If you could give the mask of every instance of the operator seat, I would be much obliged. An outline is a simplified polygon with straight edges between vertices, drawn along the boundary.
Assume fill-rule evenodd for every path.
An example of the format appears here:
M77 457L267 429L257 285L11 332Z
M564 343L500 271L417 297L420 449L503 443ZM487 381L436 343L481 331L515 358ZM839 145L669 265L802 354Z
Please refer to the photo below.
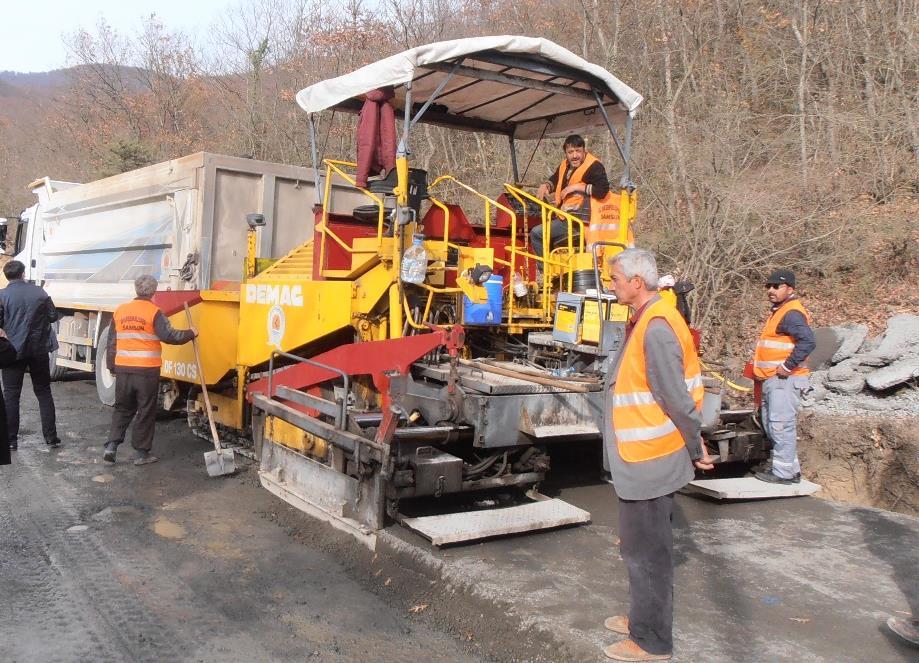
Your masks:
M383 199L384 203L384 218L388 221L392 216L395 201L393 192L397 184L397 171L393 168L382 178L368 181L367 190ZM409 188L408 197L409 207L415 211L416 219L420 219L420 208L422 200L428 199L427 171L422 169L409 168ZM373 203L355 207L352 214L358 220L367 222L376 223L378 218L379 208L377 204Z

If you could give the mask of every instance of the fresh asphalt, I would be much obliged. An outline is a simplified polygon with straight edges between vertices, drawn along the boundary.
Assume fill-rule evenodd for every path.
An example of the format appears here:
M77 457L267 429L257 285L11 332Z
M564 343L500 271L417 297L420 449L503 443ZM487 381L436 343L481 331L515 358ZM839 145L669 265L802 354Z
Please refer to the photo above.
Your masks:
M598 481L595 448L581 444L557 455L553 481L541 489L592 512L590 525L437 549L419 536L393 523L380 535L375 553L287 506L259 487L251 464L234 477L209 479L202 460L207 443L192 436L181 419L160 421L154 451L162 461L139 469L129 464L124 446L115 465L103 465L100 457L111 411L97 402L93 383L79 378L53 385L64 447L49 452L40 441L35 400L24 390L23 435L12 466L0 467L0 619L2 661L369 661L472 661L476 660L603 661L602 647L616 638L602 628L604 617L625 612L628 599L627 578L616 544L616 505L611 486ZM674 661L902 661L919 659L919 650L899 641L883 627L887 616L919 611L919 518L809 498L725 504L678 495L674 517L676 564Z

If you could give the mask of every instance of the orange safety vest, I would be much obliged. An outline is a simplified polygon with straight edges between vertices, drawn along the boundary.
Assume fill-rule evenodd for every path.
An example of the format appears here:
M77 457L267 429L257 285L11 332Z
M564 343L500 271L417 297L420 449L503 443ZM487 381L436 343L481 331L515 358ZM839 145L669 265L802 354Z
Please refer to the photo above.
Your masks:
M143 299L135 299L116 308L113 319L116 336L116 366L126 367L157 368L161 367L161 343L155 332L154 325L154 317L160 310L153 302Z
M763 328L754 353L753 371L756 379L763 380L776 375L778 366L782 365L791 354L795 345L794 337L778 333L777 328L787 312L794 310L802 313L809 325L811 320L809 314L798 299L789 299L773 312ZM797 366L791 371L791 375L810 375L810 370L804 366Z
M683 371L686 387L693 399L697 410L701 410L704 389L700 366L690 331L684 319L671 304L662 299L649 305L635 325L624 348L613 390L612 423L620 456L627 462L641 462L667 456L686 447L681 433L654 398L647 380L644 340L648 325L654 318L664 318L675 334L683 353Z
M585 238L587 246L599 241L618 241L631 245L631 232L628 238L621 238L620 199L622 193L610 191L600 200L589 195L589 221ZM569 166L567 159L563 159L559 167L555 195L555 206L566 211L579 211L586 209L584 194L571 194L562 202L561 195L565 174ZM581 184L586 171L598 160L594 155L587 153L584 161L572 174L566 185ZM564 201L565 208L561 207Z

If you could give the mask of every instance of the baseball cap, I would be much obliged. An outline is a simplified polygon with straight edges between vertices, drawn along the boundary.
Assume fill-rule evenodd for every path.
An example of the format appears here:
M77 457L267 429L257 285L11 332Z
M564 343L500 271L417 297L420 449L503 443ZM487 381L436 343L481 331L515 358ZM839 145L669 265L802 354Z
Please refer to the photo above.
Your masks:
M766 285L776 285L787 284L788 286L795 287L795 275L791 270L785 269L777 269L770 274L766 281Z

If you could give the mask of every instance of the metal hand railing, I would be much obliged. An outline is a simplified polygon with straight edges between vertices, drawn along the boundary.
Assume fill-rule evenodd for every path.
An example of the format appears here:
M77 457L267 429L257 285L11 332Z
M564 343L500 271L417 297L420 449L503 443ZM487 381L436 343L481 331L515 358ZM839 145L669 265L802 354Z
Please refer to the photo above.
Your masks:
M343 379L345 396L342 400L340 406L340 415L337 419L336 423L336 427L343 431L346 427L347 423L347 407L348 395L350 392L350 382L349 377L345 372L338 368L309 359L278 350L276 350L271 353L269 360L269 368L267 388L269 398L274 397L273 385L274 367L274 361L276 356L280 356L292 360L324 369L337 374Z
M326 237L330 238L344 250L349 253L355 253L354 249L328 227L328 219L331 195L333 174L336 174L372 200L378 206L377 233L377 247L381 246L384 228L385 210L383 199L365 188L357 187L355 178L348 174L343 168L357 168L357 163L338 160L325 159L326 173L323 200L322 220L316 229L320 232L322 239L320 246L319 264L324 266Z

